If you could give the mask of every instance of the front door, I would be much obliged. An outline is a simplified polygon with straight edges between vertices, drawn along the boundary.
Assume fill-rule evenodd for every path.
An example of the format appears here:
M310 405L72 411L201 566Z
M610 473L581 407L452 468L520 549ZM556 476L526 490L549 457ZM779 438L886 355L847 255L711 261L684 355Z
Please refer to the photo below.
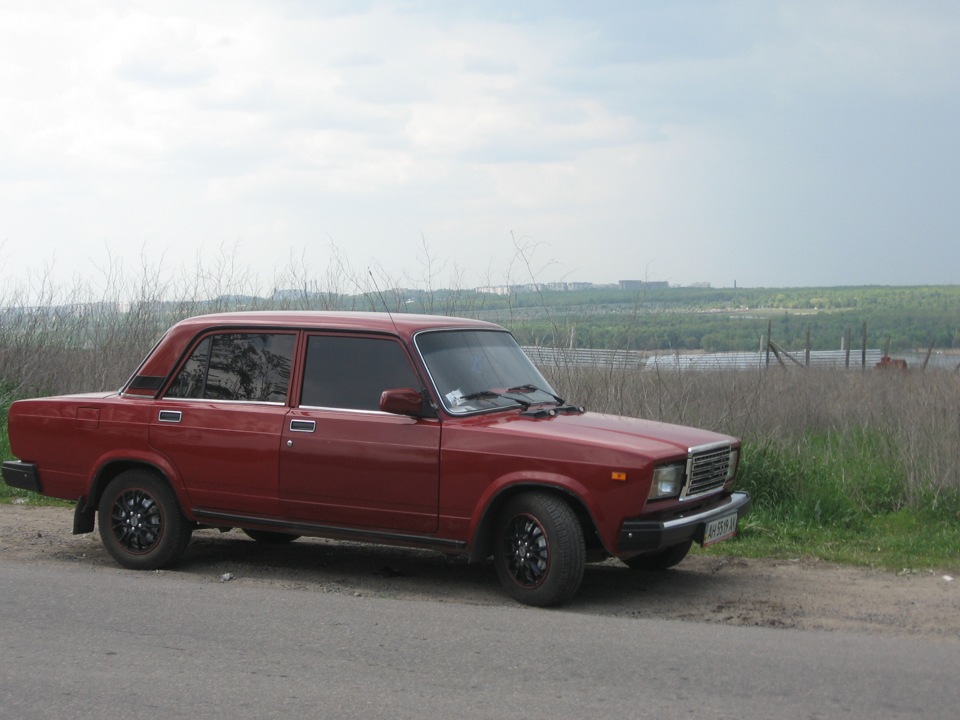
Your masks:
M284 423L280 457L280 495L282 512L287 517L325 525L423 533L436 532L438 522L440 422L435 419L412 418L379 411L379 397L385 389L413 387L418 390L423 386L402 344L390 337L315 333L307 338L302 391L297 409L291 411Z

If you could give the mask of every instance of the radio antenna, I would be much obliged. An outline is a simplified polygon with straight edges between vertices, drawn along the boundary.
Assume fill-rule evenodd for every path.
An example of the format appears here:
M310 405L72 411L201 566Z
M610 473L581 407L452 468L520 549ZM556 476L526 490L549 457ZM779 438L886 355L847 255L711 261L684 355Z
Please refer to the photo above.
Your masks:
M375 289L383 305L386 312L398 335L400 335L399 328L379 287L372 270L368 267L368 273L370 276Z

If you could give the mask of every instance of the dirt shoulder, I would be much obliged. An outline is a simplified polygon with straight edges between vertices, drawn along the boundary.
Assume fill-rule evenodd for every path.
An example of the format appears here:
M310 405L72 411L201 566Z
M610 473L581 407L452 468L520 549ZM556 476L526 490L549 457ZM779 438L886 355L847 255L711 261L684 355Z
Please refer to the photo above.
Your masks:
M744 559L693 555L672 571L655 573L633 572L614 560L588 567L580 593L561 611L611 616L653 618L738 625L925 637L960 642L960 579L941 572L896 573L803 560ZM423 599L468 605L513 605L501 590L491 564L469 565L463 559L422 551L305 538L284 547L255 543L238 531L222 532L206 530L197 532L181 563L161 573L175 573L197 582L223 582L297 588L315 592L404 599ZM97 572L123 572L104 551L97 534L73 536L71 508L0 505L0 556L8 561L75 565Z

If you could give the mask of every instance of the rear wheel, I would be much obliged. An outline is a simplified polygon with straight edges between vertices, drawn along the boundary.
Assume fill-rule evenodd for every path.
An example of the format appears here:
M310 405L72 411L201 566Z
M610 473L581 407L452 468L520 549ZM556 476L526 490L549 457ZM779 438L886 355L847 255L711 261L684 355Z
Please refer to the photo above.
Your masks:
M292 542L300 537L299 535L252 529L243 529L243 532L249 537L257 542L269 544L284 544Z
M585 543L582 528L570 505L560 497L546 493L530 492L510 499L499 516L495 530L494 562L500 580L507 592L521 603L537 606L559 605L574 595L582 580L585 563Z
M100 500L98 508L100 537L106 549L119 564L132 569L155 569L172 564L181 556L189 543L193 527L183 515L172 488L155 474L147 470L135 469L120 474L109 483Z
M692 545L692 540L669 547L663 550L622 560L625 564L634 569L645 571L659 571L668 569L680 563L688 554Z

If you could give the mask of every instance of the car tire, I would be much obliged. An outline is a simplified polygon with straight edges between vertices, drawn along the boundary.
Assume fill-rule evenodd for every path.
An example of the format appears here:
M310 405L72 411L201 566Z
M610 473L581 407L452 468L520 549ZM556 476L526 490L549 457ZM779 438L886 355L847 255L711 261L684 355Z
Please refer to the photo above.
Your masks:
M494 547L494 564L500 580L507 592L515 599L525 604L542 607L557 605L569 600L579 588L584 572L586 555L583 530L577 517L570 505L559 496L541 492L529 492L511 498L500 512L495 528Z
M286 544L294 541L300 537L299 535L252 529L243 529L243 532L250 538L258 543L271 544Z
M623 559L621 560L632 569L644 571L662 571L673 567L681 562L688 554L692 545L692 541L687 541L656 552Z
M98 508L99 533L106 549L119 564L132 569L150 570L168 566L178 560L191 540L193 525L184 517L172 488L153 472L141 469L134 469L121 473L109 483L101 497Z

